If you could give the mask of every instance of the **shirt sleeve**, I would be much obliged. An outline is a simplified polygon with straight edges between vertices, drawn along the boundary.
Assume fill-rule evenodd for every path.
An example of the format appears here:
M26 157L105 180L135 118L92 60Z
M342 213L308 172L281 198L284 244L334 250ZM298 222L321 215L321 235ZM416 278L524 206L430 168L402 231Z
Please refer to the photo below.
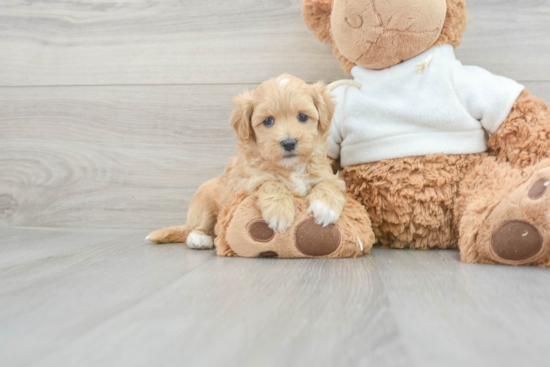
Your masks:
M329 148L328 149L328 156L333 159L339 158L340 154L340 146L344 138L342 136L340 132L340 128L343 122L343 118L345 107L345 94L346 86L340 86L332 91L333 99L336 105L335 112L333 116L331 127L331 133L328 139Z
M453 84L458 97L461 103L471 116L480 121L484 129L491 134L495 133L507 117L520 94L526 88L513 80L500 76L495 75L486 70L476 66L465 66L459 65L453 74Z

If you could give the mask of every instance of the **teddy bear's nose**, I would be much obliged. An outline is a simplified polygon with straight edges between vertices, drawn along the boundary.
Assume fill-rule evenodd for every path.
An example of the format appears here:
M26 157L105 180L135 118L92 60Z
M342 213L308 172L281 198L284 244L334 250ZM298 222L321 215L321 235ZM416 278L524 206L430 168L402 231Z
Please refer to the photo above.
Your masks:
M356 14L346 17L346 21L351 27L355 28L359 28L362 26L363 22L363 20L361 16L357 14Z

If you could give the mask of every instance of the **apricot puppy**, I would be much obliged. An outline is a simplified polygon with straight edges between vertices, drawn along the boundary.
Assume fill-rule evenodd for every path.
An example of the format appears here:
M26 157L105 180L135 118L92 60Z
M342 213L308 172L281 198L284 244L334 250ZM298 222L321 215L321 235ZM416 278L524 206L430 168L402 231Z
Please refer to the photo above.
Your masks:
M190 204L187 225L167 228L153 232L146 238L156 243L185 242L191 248L212 248L214 244L213 238L217 215L233 193L245 190L248 195L254 195L258 198L257 203L264 219L273 230L283 232L293 223L295 215L293 196L306 197L309 201L309 212L313 213L316 223L325 226L337 221L345 203L345 183L332 173L331 162L327 156L328 138L335 106L323 82L310 85L288 74L263 82L254 92L247 92L234 98L235 109L230 120L239 141L238 147L239 155L232 158L223 174L201 185Z

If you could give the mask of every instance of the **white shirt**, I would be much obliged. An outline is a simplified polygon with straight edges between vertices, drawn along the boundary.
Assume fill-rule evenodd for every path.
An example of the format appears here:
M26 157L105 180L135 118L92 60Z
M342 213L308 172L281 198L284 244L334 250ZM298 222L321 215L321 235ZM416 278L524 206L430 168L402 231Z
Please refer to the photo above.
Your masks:
M329 156L334 159L340 157L342 166L352 165L389 159L439 153L454 154L477 153L486 151L487 133L494 134L506 118L524 87L513 80L493 74L477 66L464 66L456 59L451 45L444 45L432 49L412 59L387 69L379 70L368 70L355 66L351 72L355 80L363 85L360 89L352 86L341 86L332 91L336 105L329 142ZM429 58L433 57L423 73L416 74L416 66Z

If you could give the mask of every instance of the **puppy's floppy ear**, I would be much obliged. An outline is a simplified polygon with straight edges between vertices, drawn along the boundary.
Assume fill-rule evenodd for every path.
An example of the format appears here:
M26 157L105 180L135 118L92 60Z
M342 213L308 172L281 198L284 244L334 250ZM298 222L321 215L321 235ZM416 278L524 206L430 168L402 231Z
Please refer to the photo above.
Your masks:
M233 100L235 107L232 113L231 120L231 125L234 129L238 138L242 142L248 142L252 136L253 132L251 124L251 118L253 109L252 104L253 99L250 92L247 91L240 95L235 96Z
M323 43L328 43L332 42L331 31L331 24L330 20L333 0L303 0L302 14L307 27L311 30L315 32L316 37Z
M335 109L335 104L329 91L326 86L323 82L319 82L311 85L313 100L319 114L319 119L318 126L320 134L323 138L327 138L330 133L331 124Z

